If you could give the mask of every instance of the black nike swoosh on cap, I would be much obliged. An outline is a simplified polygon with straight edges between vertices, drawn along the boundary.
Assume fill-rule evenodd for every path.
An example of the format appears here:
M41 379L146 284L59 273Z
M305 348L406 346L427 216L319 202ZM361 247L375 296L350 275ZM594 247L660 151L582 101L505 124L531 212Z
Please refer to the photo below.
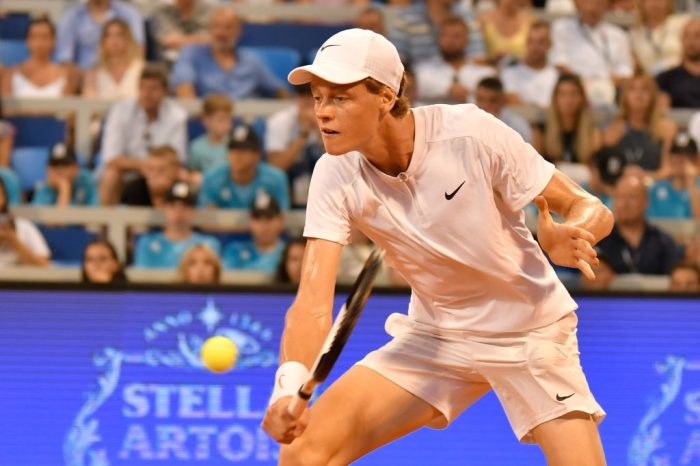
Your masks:
M319 51L322 51L329 47L340 46L340 44L328 44L330 45L326 45L322 47Z

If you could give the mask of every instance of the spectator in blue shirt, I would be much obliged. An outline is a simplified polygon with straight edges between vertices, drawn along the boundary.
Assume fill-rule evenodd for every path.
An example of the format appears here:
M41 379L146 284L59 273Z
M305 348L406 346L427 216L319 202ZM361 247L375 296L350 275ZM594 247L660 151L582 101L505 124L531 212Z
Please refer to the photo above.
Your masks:
M197 233L193 230L192 221L195 214L196 196L191 186L184 182L180 181L174 184L168 192L163 210L165 218L165 224L162 231L146 234L140 237L137 242L134 260L134 267L151 268L169 268L176 269L183 254L194 245L203 243L209 246L218 253L221 249L218 240L210 236Z
M647 216L651 218L663 218L700 219L700 189L696 162L698 154L698 148L696 142L685 133L680 133L674 138L669 155L668 177L656 180L649 190L649 206L647 210Z
M175 64L171 78L171 83L177 96L185 98L202 97L212 93L224 94L233 100L256 96L269 96L286 97L288 92L285 86L254 54L236 49L242 26L234 10L226 5L215 8L211 16L209 30L211 40L209 44L193 45L183 48Z
M250 209L250 228L253 240L245 241L235 241L226 245L222 256L225 269L241 269L272 273L276 271L281 260L285 245L281 236L284 229L284 221L279 204L268 194L260 191Z
M79 167L74 150L61 143L57 143L51 149L47 165L47 178L38 188L33 197L32 204L40 206L67 206L71 205L86 206L99 206L99 199L96 185L90 172Z
M228 151L228 162L205 173L203 178L199 201L200 206L211 206L223 208L249 209L260 190L264 191L271 195L284 210L288 209L290 205L287 176L284 172L261 161L261 143L255 132L248 126L243 125L235 127L229 140Z
M228 152L228 141L233 123L233 104L227 96L219 94L211 94L203 101L201 121L207 132L191 141L190 150L187 166L192 172L190 179L195 186L199 186L201 182L201 174L227 162Z
M129 24L133 36L143 48L145 34L144 21L137 8L131 4L116 0L89 0L84 3L80 3L67 9L62 15L58 23L56 57L59 62L75 63L82 69L87 70L96 64L97 52L103 25L108 21L114 18L121 18Z

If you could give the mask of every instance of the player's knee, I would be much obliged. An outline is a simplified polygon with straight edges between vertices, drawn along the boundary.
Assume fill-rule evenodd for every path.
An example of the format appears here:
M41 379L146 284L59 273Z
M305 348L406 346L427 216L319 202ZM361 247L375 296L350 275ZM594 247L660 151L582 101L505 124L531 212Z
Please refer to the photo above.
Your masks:
M279 466L328 466L333 464L332 454L324 448L306 441L302 438L299 438L290 444L282 446L280 450L280 457Z

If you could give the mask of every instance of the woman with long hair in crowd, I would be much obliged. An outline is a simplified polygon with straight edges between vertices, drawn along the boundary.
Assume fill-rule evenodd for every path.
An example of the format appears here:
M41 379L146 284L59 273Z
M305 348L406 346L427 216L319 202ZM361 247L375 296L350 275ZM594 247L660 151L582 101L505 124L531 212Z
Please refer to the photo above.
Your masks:
M26 44L29 51L29 57L17 66L11 67L3 72L2 89L2 95L20 98L58 98L63 96L76 94L78 86L79 74L76 68L72 65L55 63L52 58L56 40L56 32L53 24L49 19L41 18L32 20L29 24L25 38Z
M85 72L83 92L83 97L95 97L107 99L113 99L133 97L137 97L139 80L144 64L141 54L141 48L134 38L128 24L122 19L116 18L106 22L102 30L100 41L97 64L91 69Z
M562 74L555 85L552 96L552 101L547 111L544 128L536 128L533 134L533 146L549 160L555 163L562 162L585 164L591 156L601 145L601 134L595 123L582 81L576 74Z
M201 243L193 246L184 253L180 261L177 271L177 282L182 283L196 285L219 284L221 279L222 265L220 258L214 250L207 244Z
M637 73L623 85L620 101L620 110L618 116L610 122L603 132L603 143L608 146L617 146L624 154L628 164L636 165L647 171L655 171L667 164L666 160L669 148L677 131L677 126L671 119L665 116L658 88L653 78L649 74Z
M123 284L127 282L127 278L114 246L107 239L97 239L87 244L83 254L81 277L83 283L100 284Z

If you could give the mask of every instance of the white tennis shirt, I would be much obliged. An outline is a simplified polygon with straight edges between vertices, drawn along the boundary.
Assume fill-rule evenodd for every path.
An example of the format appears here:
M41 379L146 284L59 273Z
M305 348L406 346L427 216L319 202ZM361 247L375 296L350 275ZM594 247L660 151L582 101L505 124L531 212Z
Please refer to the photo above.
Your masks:
M386 261L400 273L412 287L409 316L413 320L441 328L491 332L521 331L546 325L557 320L577 307L526 226L522 209L543 191L553 175L555 167L545 160L512 129L472 104L417 107L412 110L415 117L415 135L414 150L408 169L394 178L375 168L359 151L339 156L324 155L317 163L311 181L304 236L347 244L351 226L355 226L386 252Z

